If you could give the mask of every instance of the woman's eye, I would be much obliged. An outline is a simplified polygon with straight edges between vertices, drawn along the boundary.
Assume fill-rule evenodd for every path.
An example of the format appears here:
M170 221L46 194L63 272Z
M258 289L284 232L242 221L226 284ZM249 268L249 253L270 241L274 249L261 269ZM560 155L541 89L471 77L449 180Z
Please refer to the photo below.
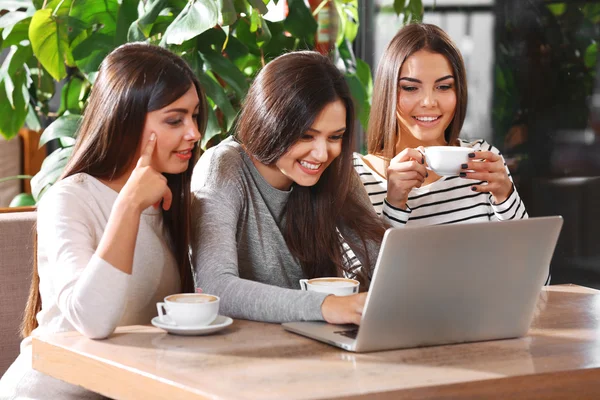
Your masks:
M307 134L303 134L300 139L301 140L308 141L306 140L311 140L313 138L312 135Z
M441 85L437 87L442 91L444 91L451 90L453 86L454 85L449 84L447 85Z
M180 124L183 121L180 119L176 119L172 120L168 120L166 121L167 123L168 124L172 126L176 126Z
M338 135L330 136L330 138L329 139L333 141L337 141L342 140L344 135L342 134Z
M413 86L401 86L402 90L409 92L411 92L417 90L417 88Z

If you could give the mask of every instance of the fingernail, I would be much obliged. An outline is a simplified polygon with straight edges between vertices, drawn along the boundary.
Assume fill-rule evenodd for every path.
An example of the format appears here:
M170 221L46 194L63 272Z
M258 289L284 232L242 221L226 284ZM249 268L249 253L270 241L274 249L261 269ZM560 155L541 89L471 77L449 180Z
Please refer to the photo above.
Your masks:
M467 169L468 168L468 164L462 164L461 167L463 169Z
M155 140L156 136L157 135L153 132L154 133L151 133L149 141L150 139L151 141Z
M421 164L424 164L424 157L422 157Z
M464 172L460 172L459 175L461 178L465 178L466 177L466 173Z
M477 192L477 188L473 186L472 188L471 186L471 190L475 192L476 190Z
M469 153L468 156L470 158L474 158L475 157L475 153Z

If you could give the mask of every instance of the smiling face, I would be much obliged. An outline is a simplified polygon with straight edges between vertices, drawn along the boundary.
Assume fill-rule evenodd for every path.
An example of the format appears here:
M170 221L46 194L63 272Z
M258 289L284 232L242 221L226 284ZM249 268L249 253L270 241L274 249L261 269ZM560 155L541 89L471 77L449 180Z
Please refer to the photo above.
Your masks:
M336 100L323 108L307 132L295 143L289 149L285 154L280 157L274 165L267 166L256 161L254 162L261 174L272 186L281 190L288 190L293 183L303 186L312 186L316 184L325 170L341 153L343 136L346 130L346 109L344 103L340 100Z
M406 59L401 68L399 82L397 116L401 133L396 148L397 152L407 147L415 148L419 146L446 145L444 133L454 117L457 101L454 74L450 63L443 55L425 50L419 50Z
M146 115L142 137L141 146L145 145L149 139L152 132L156 133L156 148L153 154L151 165L157 172L173 174L181 173L187 170L189 162L192 156L192 149L201 136L198 127L197 119L199 111L199 98L195 86L191 85L190 89L181 97L174 102L161 109L150 112Z

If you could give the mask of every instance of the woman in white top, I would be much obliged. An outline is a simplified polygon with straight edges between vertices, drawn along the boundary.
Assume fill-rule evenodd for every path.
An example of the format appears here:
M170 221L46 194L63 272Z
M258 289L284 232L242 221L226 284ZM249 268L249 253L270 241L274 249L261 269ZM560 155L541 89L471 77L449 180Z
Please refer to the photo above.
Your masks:
M404 26L390 42L379 64L373 91L373 100L368 131L368 156L354 155L354 166L367 190L373 205L378 213L393 226L441 224L527 218L527 213L514 185L503 158L497 149L483 140L468 141L459 139L467 108L467 86L464 62L458 49L446 33L435 25L417 23ZM426 169L427 160L423 153L423 146L461 146L471 148L470 161L462 166L463 171L457 176L440 176Z
M199 139L206 122L206 102L200 86L192 71L181 58L160 47L143 44L127 44L116 49L103 60L78 134L76 146L60 180L50 188L38 205L37 239L37 266L24 321L21 353L0 381L0 399L31 399L98 398L102 396L47 376L31 368L31 336L75 330L92 339L107 338L119 325L148 324L156 312L155 304L168 294L194 290L188 251L189 245L190 181Z

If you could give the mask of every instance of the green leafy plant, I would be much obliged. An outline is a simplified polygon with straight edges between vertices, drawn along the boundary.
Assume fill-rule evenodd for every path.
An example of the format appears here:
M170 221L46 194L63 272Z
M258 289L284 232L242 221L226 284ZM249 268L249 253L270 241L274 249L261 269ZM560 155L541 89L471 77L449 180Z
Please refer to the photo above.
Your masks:
M210 105L208 127L201 144L205 148L219 141L228 134L251 82L259 69L275 57L288 51L314 48L317 25L315 17L303 0L287 0L288 15L281 21L269 21L264 18L269 0L45 0L5 0L0 7L0 49L7 49L7 55L0 69L0 133L6 138L14 137L23 125L36 130L44 129L39 145L43 146L52 141L57 147L44 161L41 170L31 181L33 196L37 200L60 175L72 151L77 129L100 63L109 52L125 42L142 41L166 47L186 59L197 75L206 92ZM358 0L332 0L338 19L338 30L332 56L338 59L350 84L362 121L366 124L369 109L371 80L370 67L353 55L351 44L358 31ZM49 101L55 95L56 82L62 82L59 110L50 110ZM286 0L272 0L275 4Z

